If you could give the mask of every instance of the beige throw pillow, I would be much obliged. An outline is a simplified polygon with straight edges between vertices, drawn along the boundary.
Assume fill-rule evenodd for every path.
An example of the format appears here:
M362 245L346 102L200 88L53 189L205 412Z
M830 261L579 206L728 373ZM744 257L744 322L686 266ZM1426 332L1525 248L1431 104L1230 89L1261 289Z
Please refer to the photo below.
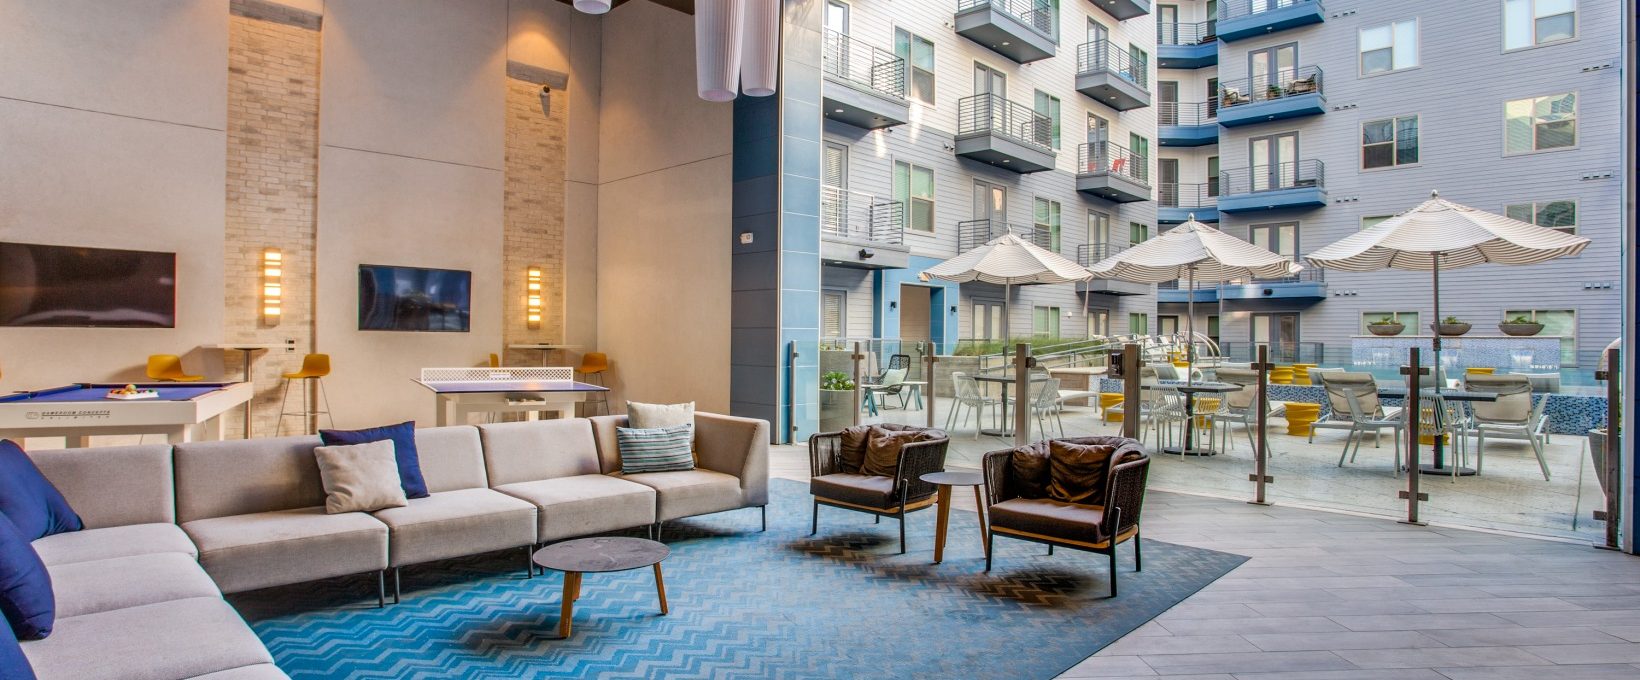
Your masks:
M314 451L326 497L325 507L327 514L354 512L370 512L387 508L407 506L408 502L400 481L394 446L391 440L383 440L364 444L316 447Z
M695 403L691 402L676 404L652 404L628 401L628 427L636 429L654 429L667 428L694 423Z

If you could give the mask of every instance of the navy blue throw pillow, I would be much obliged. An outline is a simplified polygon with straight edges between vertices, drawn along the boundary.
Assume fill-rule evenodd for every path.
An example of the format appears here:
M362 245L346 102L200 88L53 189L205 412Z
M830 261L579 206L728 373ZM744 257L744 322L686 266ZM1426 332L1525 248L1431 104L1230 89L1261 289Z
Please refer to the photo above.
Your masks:
M51 631L55 616L55 601L50 578L45 566L32 547L9 519L0 516L0 612L10 625L11 633L20 639L38 639L46 637Z
M21 649L19 643L9 625L0 625L0 679L9 680L36 680L36 676Z
M419 458L415 441L414 420L396 425L349 431L341 430L319 430L321 438L325 446L351 445L362 444L391 439L394 445L395 455L402 486L407 498L424 498L429 496L419 464Z
M59 491L46 479L19 445L9 440L0 440L0 513L8 517L27 542L50 535L81 530L84 524Z

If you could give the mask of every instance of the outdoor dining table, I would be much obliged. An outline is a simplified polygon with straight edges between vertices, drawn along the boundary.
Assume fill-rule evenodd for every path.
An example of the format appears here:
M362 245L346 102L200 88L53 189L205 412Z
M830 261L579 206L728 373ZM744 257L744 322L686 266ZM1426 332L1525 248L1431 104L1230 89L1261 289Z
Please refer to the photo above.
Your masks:
M1185 429L1182 447L1167 447L1162 450L1167 453L1182 455L1210 456L1218 453L1209 446L1205 448L1194 447L1195 421L1195 394L1225 394L1241 390L1242 386L1228 383L1212 382L1187 383L1182 381L1159 381L1157 386L1173 389L1184 395Z
M1467 391L1458 389L1446 389L1424 388L1420 390L1420 398L1433 398L1438 396L1444 400L1459 402L1495 402L1498 397L1496 393ZM1435 437L1433 447L1433 465L1420 465L1420 472L1428 474L1452 475L1455 470L1445 467L1444 450L1444 437ZM1379 397L1405 399L1407 395L1406 387L1380 386L1377 393ZM1456 474L1460 476L1476 475L1476 471L1472 468L1456 467ZM1409 418L1414 413L1412 409L1408 408Z
M1015 381L1012 376L994 375L977 375L972 378L980 383L993 383L1001 385L1002 397L1000 403L1005 410L1008 401L1009 388ZM1001 426L990 429L981 429L979 433L991 436L1010 437L1014 435L1011 418L1003 418ZM1029 377L1030 382L1035 383L1046 381L1050 379L1047 375L1032 373Z

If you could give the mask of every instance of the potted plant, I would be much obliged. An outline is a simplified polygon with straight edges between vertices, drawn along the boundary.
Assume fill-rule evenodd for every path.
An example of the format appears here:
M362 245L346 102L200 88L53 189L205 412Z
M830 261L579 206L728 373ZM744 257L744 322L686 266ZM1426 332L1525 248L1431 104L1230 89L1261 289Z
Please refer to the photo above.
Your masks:
M821 394L821 403L819 428L823 432L835 432L853 425L853 396L856 386L848 374L838 371L822 373L820 386Z
M1455 316L1447 316L1438 323L1432 325L1435 331L1441 336L1460 336L1465 334L1472 328L1471 324L1463 322Z
M1398 335L1404 331L1405 325L1397 322L1390 316L1386 316L1378 320L1370 322L1367 326L1368 331L1373 335L1382 336L1394 336Z
M1282 97L1283 93L1281 86L1274 84L1267 85L1267 99L1278 99Z
M1535 336L1545 328L1543 324L1534 322L1522 315L1518 315L1508 320L1500 323L1497 328L1506 335L1522 337Z

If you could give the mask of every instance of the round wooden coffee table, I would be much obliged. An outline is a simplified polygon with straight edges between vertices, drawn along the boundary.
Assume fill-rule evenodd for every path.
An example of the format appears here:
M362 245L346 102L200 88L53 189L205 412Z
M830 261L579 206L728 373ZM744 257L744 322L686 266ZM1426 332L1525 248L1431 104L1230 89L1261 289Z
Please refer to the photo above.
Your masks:
M668 613L661 563L671 552L665 544L645 539L629 537L596 537L559 542L536 551L532 557L534 563L546 569L558 570L564 573L564 588L558 632L560 638L568 638L571 633L574 602L580 597L581 574L626 571L652 565L662 616Z
M956 486L974 486L982 548L985 544L987 528L985 513L986 506L982 498L982 489L984 485L983 474L976 472L940 471L921 475L920 480L937 486L937 500L938 512L937 517L934 564L942 563L947 533L951 502L952 488Z

